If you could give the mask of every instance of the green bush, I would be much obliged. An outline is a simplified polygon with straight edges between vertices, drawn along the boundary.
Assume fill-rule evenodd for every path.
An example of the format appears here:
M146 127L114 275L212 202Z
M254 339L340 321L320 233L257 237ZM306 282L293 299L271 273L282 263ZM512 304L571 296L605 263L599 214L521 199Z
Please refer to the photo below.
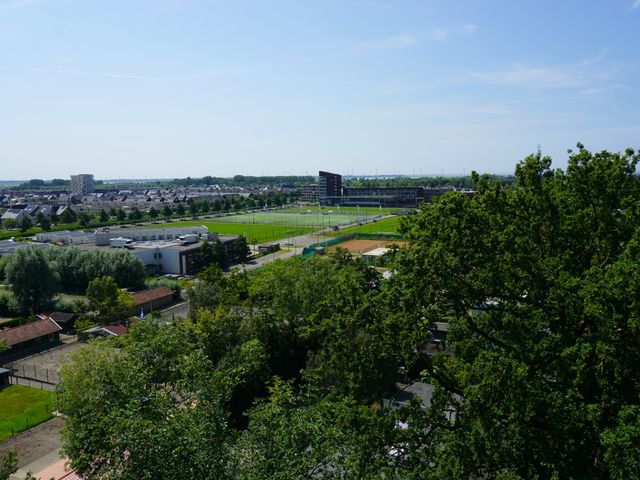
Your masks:
M150 277L146 279L145 283L148 288L159 286L165 286L173 290L174 294L174 300L178 300L180 298L181 290L182 289L180 284L177 280L168 278Z
M0 315L8 317L18 314L18 306L15 298L13 294L9 291L4 290L0 290Z
M77 301L61 299L55 302L54 307L55 311L73 313L80 313L86 310L86 303L80 300Z

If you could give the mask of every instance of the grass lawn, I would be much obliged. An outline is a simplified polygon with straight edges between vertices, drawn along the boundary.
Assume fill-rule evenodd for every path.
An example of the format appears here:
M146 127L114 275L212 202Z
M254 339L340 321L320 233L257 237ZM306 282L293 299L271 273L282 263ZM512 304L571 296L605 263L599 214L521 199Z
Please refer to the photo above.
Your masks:
M203 225L207 227L210 232L216 232L223 235L246 235L248 243L263 243L294 236L305 234L313 230L313 227L303 226L279 225L257 224L231 223L192 221L174 222L169 226L196 226ZM162 227L168 225L159 225L156 227Z
M380 234L397 234L399 225L400 216L395 216L389 218L365 224L360 226L356 226L347 228L334 233L337 235L344 235L357 233Z
M331 211L342 214L363 215L370 215L391 214L401 209L398 208L386 207L372 207L334 206L326 206L322 207L315 205L308 205L310 206L288 207L278 211L288 213L298 213L310 211L314 213Z
M373 216L388 214L391 209L363 208L358 209L354 207L326 207L322 208L310 206L308 208L302 207L293 207L280 210L260 211L248 213L226 214L209 220L210 223L222 224L233 223L245 225L267 225L291 228L309 228L313 230L318 230L337 225L346 225L361 222L369 222ZM194 224L207 224L204 219L200 221L194 220L188 220ZM179 222L171 222L170 226L185 225L188 223Z
M14 434L37 425L53 417L51 412L55 410L55 393L47 391L20 385L11 385L0 390L0 442Z

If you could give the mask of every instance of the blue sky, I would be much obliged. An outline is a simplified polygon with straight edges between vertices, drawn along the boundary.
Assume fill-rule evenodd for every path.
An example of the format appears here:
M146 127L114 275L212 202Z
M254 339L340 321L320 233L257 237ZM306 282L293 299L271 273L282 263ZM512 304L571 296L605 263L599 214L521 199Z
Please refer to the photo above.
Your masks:
M285 1L125 0L0 0L0 179L68 177L72 173L91 172L99 178L145 178L248 174L316 174L320 168L345 174L467 174L472 170L495 173L512 173L515 163L539 147L561 167L566 163L566 150L580 141L593 150L640 147L640 0L471 1L311 0Z

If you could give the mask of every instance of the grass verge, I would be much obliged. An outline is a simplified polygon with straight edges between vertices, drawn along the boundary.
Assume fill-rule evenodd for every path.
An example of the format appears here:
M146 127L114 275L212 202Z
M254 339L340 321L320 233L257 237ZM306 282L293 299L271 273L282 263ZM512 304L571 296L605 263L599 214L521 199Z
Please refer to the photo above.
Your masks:
M11 385L4 388L0 389L0 441L1 441L15 434L35 426L53 417L52 413L55 409L55 393L21 385Z

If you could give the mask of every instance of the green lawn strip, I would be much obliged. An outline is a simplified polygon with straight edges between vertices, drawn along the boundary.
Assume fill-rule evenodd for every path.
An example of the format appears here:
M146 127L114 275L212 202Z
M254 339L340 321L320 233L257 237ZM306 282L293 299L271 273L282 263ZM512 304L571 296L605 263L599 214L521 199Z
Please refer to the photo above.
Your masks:
M377 221L340 230L335 235L345 235L357 233L378 234L398 234L399 221L400 217L397 216Z
M248 243L262 243L304 234L313 231L313 227L281 225L253 224L225 223L214 222L189 221L185 222L176 222L171 224L171 226L198 226L203 225L207 227L210 232L216 232L223 235L246 235ZM153 225L157 228L164 225Z
M48 391L21 385L11 385L0 390L0 441L5 439L16 433L26 430L43 422L53 417L52 413L55 409L55 393Z

